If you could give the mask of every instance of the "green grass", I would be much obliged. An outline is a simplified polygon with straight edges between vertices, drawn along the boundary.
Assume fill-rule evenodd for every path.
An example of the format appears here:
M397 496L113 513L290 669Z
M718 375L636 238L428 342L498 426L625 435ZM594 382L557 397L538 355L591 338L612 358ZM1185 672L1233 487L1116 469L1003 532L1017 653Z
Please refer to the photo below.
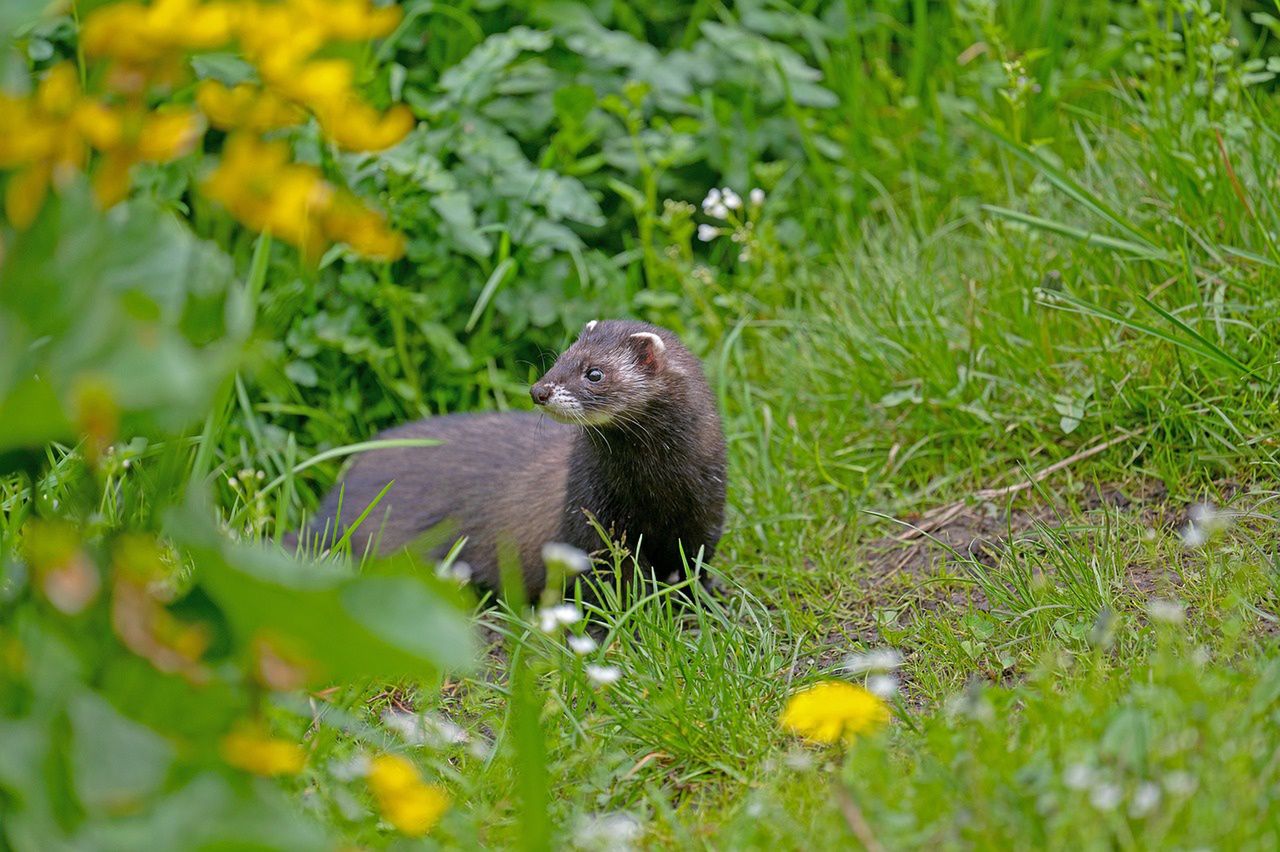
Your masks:
M1062 4L938 4L874 2L866 30L845 19L819 64L847 119L812 121L797 107L807 155L769 197L751 262L736 263L721 243L674 263L674 299L650 304L654 318L675 317L703 357L724 410L731 457L730 518L712 570L727 590L686 607L671 590L610 594L585 610L599 648L580 657L530 615L499 606L475 616L493 647L476 670L417 682L342 685L319 696L277 699L276 723L307 743L311 759L294 792L320 818L357 843L394 844L350 771L353 759L387 748L409 754L452 791L456 804L432 838L446 848L603 848L592 827L651 848L1277 848L1280 787L1280 486L1280 209L1276 208L1280 113L1273 81L1245 87L1243 60L1274 55L1274 33L1237 15L1180 17L1163 4ZM366 353L335 344L334 409L311 411L314 431L286 434L311 403L282 403L267 379L239 378L209 423L196 468L212 471L226 527L245 538L271 538L300 520L352 450L392 414L435 407L396 399L385 376L357 389L347 370ZM904 654L894 721L885 733L837 750L806 746L781 732L777 718L797 687L840 672L846 654L888 646ZM517 396L491 360L466 407L506 407ZM1193 547L1183 538L1191 505L1226 506L1224 527ZM887 541L956 502L955 521L904 546ZM277 314L303 286L272 268L263 292ZM57 499L76 460L55 454L43 497ZM0 482L7 537L15 537L21 487ZM1021 61L1040 92L1017 92L997 57ZM619 682L599 686L586 672L589 665L617 666ZM136 476L115 463L106 473L127 498ZM1185 604L1185 620L1160 621L1160 600ZM400 712L425 720L416 734L386 720ZM1213 46L1247 31L1229 60ZM975 68L951 65L981 40ZM104 507L107 527L133 503ZM735 115L755 133L765 117ZM120 455L146 462L145 446Z

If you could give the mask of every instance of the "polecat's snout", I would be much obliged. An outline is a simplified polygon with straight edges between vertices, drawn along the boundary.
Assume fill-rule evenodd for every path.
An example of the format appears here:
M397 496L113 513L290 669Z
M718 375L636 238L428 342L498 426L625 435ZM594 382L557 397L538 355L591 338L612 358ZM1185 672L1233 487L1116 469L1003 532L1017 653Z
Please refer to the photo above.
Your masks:
M537 405L545 405L550 399L552 394L552 390L549 385L540 382L531 386L530 392L533 402Z

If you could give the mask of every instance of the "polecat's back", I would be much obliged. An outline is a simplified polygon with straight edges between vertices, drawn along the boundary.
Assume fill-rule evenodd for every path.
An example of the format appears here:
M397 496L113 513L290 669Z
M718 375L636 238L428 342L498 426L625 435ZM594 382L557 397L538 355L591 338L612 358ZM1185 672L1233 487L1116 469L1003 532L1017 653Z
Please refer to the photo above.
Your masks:
M390 482L389 490L351 536L354 553L368 548L387 554L423 538L429 552L437 555L459 536L467 536L466 558L485 585L497 577L496 546L503 532L520 545L520 561L526 565L532 543L555 540L565 499L568 456L576 430L531 412L452 415L435 417L397 427L380 434L377 439L437 439L439 446L377 449L361 454L338 486L325 497L312 532L328 522L330 544L348 528Z

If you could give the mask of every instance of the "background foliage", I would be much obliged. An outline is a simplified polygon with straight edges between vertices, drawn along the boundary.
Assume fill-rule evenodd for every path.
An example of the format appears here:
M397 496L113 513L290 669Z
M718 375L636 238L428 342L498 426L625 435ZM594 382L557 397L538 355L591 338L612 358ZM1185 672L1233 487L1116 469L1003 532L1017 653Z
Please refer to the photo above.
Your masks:
M0 226L0 775L0 848L265 845L410 844L407 810L455 803L423 844L601 848L645 842L686 847L863 846L1273 847L1278 704L1275 495L1280 315L1277 183L1280 10L1265 2L816 2L408 2L386 36L326 47L322 57L350 62L359 96L383 114L405 103L415 126L399 144L365 152L338 149L315 118L274 131L293 159L380 211L405 238L403 256L371 261L340 241L313 257L241 225L199 187L228 151L223 128L132 168L129 199L102 211L84 174L58 180L30 227ZM525 613L502 608L478 616L504 648L475 669L468 604L427 566L287 555L270 541L299 525L354 444L404 419L459 410L523 407L528 383L587 319L629 314L671 326L704 356L727 416L733 467L730 526L715 567L734 591L689 613L662 596L588 611L595 648L577 654ZM905 652L893 729L847 750L801 750L778 732L777 712L796 684L839 673L843 654L886 644ZM80 27L108 2L51 10L0 2L4 91L20 99L67 61L93 94L110 78L81 48ZM875 556L899 524L955 499L981 534L951 538L926 565ZM192 108L202 81L252 82L255 68L229 47L184 53L179 81L149 94L146 110ZM727 222L701 203L713 186L766 193ZM389 753L413 758L402 788L375 773ZM1202 529L1181 514L1201 500L1224 505ZM1060 461L1065 471L1020 492L999 492ZM22 172L5 161L6 193Z

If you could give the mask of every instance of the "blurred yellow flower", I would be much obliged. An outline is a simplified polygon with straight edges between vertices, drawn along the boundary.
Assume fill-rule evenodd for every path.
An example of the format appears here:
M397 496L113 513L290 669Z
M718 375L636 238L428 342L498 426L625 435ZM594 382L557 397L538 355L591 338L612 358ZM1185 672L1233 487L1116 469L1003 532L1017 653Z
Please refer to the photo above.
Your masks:
M379 809L385 818L402 833L412 836L423 836L434 827L450 805L450 799L442 787L424 783L415 766L408 760L397 755L385 754L374 758L370 765L367 781L376 798Z
M409 108L403 105L397 105L383 114L361 101L353 99L325 107L316 112L324 135L341 148L353 151L374 151L386 149L400 142L414 128L415 120Z
M827 681L802 690L789 699L779 722L785 730L819 743L832 743L871 733L886 725L890 717L889 709L881 698L860 686L841 681Z
M324 29L325 35L329 40L360 41L383 37L390 34L402 18L401 8L394 5L376 7L368 0L290 0L289 4L299 18L316 21Z
M221 753L227 763L237 768L262 776L275 776L299 773L305 764L306 754L300 745L294 742L270 736L258 725L246 724L238 727L221 740Z
M225 130L240 129L259 132L290 126L302 121L304 114L302 110L269 90L248 84L240 84L230 88L215 80L205 80L200 83L196 92L196 103L213 125Z
M81 45L87 56L111 58L134 65L155 63L189 50L211 50L227 45L233 37L238 4L223 2L198 2L194 0L156 0L152 3L118 2L99 6L86 16L81 29Z
M67 615L75 615L84 611L96 598L101 586L101 580L98 568L82 548L79 533L73 525L65 522L33 519L23 527L23 550L35 577L37 586L55 608Z
M222 204L234 217L255 230L266 231L296 246L313 260L331 241L345 241L359 253L391 260L400 256L404 251L403 237L387 227L381 215L363 206L354 196L336 191L314 167L289 162L289 147L281 142L266 142L246 134L235 134L228 140L219 167L204 181L203 190L208 197Z
M87 146L73 119L82 100L77 72L71 63L62 63L48 70L29 99L0 94L0 168L16 170L6 185L5 210L7 218L17 229L25 229L32 222L42 206L51 181L82 167L87 157Z
M333 240L347 243L357 253L366 257L388 260L394 260L402 256L405 250L405 240L402 234L388 227L383 215L360 205L353 197L347 197L336 202L327 213L325 220L326 231Z

